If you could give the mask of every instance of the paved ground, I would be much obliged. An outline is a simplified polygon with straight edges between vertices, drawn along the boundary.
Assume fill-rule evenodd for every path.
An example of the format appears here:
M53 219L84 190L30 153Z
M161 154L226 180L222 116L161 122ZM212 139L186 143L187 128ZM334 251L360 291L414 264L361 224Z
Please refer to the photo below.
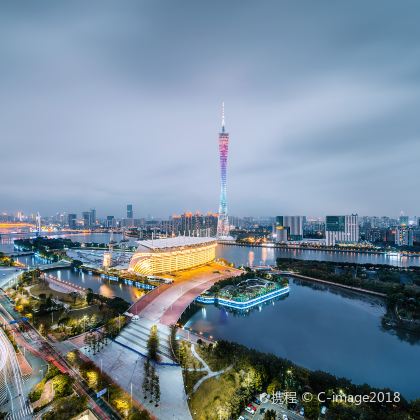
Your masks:
M282 416L285 414L289 420L304 420L304 417L290 410L288 410L279 404L273 404L271 401L263 403L260 405L252 404L258 409L255 415L250 414L244 410L241 414L246 420L263 420L264 416L264 412L271 409L276 412L277 419L282 419ZM263 412L260 410L263 409Z
M22 270L18 269L15 267L1 267L0 270L0 287L5 288L15 283L17 278L22 272Z
M161 397L161 402L158 408L144 400L142 390L144 362L145 359L134 352L121 346L117 342L112 342L94 356L90 353L85 353L88 357L92 359L97 366L100 367L109 375L122 387L129 393L132 387L133 398L141 403L159 419L167 419L188 420L192 419L189 410L183 384L182 371L179 366L155 366L160 379Z

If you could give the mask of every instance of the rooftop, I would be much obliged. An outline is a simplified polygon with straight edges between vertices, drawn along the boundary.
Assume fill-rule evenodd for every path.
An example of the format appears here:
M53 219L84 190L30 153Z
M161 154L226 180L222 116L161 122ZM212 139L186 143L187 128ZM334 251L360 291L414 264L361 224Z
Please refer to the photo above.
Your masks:
M174 237L162 239L148 240L138 241L138 250L144 250L146 248L153 251L158 250L170 248L187 247L201 245L207 243L215 242L217 238L207 237L201 237L181 236L177 236L179 237Z

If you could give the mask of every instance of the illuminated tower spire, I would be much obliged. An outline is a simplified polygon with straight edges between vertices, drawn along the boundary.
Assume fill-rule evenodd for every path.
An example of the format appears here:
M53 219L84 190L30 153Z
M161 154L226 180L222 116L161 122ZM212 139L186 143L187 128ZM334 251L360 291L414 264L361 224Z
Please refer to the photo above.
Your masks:
M224 106L224 102L222 102L222 133L226 132L225 131L225 119Z
M217 229L217 238L225 238L229 237L229 227L227 205L227 162L228 154L229 138L229 134L225 130L225 125L224 102L222 104L222 124L221 131L219 134L219 155L220 159L221 181L220 199L219 206L219 211Z

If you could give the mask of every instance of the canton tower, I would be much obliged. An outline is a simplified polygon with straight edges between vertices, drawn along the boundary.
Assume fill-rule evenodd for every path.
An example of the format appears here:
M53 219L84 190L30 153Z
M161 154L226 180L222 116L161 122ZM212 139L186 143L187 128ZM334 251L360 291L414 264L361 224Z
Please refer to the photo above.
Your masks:
M224 103L222 103L222 126L221 131L219 134L219 155L220 159L221 181L220 199L217 229L217 238L224 238L229 237L229 227L227 205L227 162L228 154L229 138L229 134L225 130Z

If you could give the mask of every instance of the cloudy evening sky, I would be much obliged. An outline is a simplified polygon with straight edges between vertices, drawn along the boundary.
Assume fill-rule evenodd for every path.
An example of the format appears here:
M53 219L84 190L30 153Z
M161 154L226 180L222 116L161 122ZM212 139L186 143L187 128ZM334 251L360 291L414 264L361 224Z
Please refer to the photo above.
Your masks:
M218 137L221 101L225 100L227 129L230 134L228 178L228 204L231 215L250 215L352 213L368 215L399 215L400 209L411 215L420 213L420 4L415 1L207 1L48 1L9 1L0 4L0 211L80 212L95 206L99 215L123 216L126 203L134 203L136 216L166 216L188 210L217 211L219 188Z

